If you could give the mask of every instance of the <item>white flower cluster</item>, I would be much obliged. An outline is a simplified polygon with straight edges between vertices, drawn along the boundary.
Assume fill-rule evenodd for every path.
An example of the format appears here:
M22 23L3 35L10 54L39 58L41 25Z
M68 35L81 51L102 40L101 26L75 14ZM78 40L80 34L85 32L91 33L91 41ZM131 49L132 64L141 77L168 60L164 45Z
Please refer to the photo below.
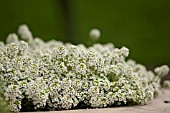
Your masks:
M99 30L95 28L94 28L89 32L89 36L94 40L96 40L100 38L101 34Z
M154 96L154 92L156 92L160 86L161 77L167 74L169 69L166 65L155 69L155 72L147 71L143 65L137 64L131 60L125 61L125 59L128 55L129 51L125 46L120 49L116 48L110 43L105 45L95 44L91 47L87 48L82 44L76 46L69 43L64 44L59 41L53 41L45 42L38 38L34 38L26 25L21 25L18 31L19 37L23 40L19 40L17 34L10 34L7 38L7 45L0 41L0 79L3 83L0 86L3 89L0 93L4 95L6 100L9 102L9 106L11 111L29 110L30 107L35 110L49 110L70 109L78 107L90 107L94 108L99 107L136 104L145 104L151 100Z

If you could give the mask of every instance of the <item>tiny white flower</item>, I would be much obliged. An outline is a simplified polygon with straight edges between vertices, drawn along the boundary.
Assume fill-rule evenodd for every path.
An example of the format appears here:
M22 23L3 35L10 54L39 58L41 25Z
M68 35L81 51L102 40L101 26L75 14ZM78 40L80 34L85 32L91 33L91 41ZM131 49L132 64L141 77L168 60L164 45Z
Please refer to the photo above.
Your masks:
M89 32L89 36L94 40L98 40L100 38L101 34L101 32L99 31L100 30L95 28L93 29Z
M27 25L20 25L18 31L19 36L20 35L23 40L30 41L33 39L32 33L30 31Z
M7 44L13 43L17 43L18 41L18 36L14 33L10 33L12 34L9 34L6 40Z

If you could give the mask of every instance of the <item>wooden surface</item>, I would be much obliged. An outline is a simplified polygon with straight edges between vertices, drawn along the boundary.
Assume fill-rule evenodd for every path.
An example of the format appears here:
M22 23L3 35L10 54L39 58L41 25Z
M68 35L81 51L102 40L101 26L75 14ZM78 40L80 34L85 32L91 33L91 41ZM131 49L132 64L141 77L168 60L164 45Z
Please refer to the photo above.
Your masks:
M54 111L38 112L20 112L23 113L170 113L170 103L164 103L165 99L166 100L170 101L170 90L162 90L160 95L155 99L151 102L146 105L142 106L138 106L122 107L106 108L91 109L87 109L71 110Z

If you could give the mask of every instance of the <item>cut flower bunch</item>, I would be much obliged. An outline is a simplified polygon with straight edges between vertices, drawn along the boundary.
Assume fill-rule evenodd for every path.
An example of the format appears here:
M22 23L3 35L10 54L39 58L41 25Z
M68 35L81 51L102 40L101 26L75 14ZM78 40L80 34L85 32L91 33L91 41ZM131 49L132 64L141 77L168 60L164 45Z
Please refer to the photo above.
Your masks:
M144 65L138 64L132 60L125 60L129 53L128 48L124 47L119 49L114 47L114 45L110 43L103 45L99 44L95 44L91 47L86 48L83 44L73 45L69 43L62 43L62 42L53 40L45 42L39 38L34 38L28 27L25 25L20 25L18 31L18 36L14 33L8 35L6 43L0 42L0 82L1 80L0 89L0 95L2 95L7 102L10 110L14 112L20 111L49 110L55 110L79 108L90 108L105 107L121 105L135 105L133 104L141 105L146 104L154 98L154 94L163 86L160 85L161 77L167 75L169 71L168 66L164 65L155 69L154 72L147 70ZM166 81L166 86L170 82Z

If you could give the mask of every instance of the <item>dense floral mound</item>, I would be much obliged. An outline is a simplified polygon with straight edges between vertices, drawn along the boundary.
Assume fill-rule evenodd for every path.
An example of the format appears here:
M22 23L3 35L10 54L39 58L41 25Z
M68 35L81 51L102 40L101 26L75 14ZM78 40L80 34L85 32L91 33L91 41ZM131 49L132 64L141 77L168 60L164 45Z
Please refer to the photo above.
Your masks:
M129 53L128 49L124 47L120 49L116 48L110 43L105 45L95 44L91 47L87 48L84 45L80 44L76 46L69 43L63 44L62 42L51 40L53 41L45 42L38 38L34 38L26 25L19 26L18 34L22 40L19 40L17 34L10 34L7 38L7 45L0 41L0 80L2 81L1 85L1 95L3 95L8 102L9 107L11 111L30 110L51 110L70 109L78 107L101 107L131 104L145 104L154 98L154 93L158 91L160 87L160 78L168 73L169 69L166 65L156 68L154 72L145 70L147 69L143 65L137 64L132 60L125 61L125 57L127 57Z

